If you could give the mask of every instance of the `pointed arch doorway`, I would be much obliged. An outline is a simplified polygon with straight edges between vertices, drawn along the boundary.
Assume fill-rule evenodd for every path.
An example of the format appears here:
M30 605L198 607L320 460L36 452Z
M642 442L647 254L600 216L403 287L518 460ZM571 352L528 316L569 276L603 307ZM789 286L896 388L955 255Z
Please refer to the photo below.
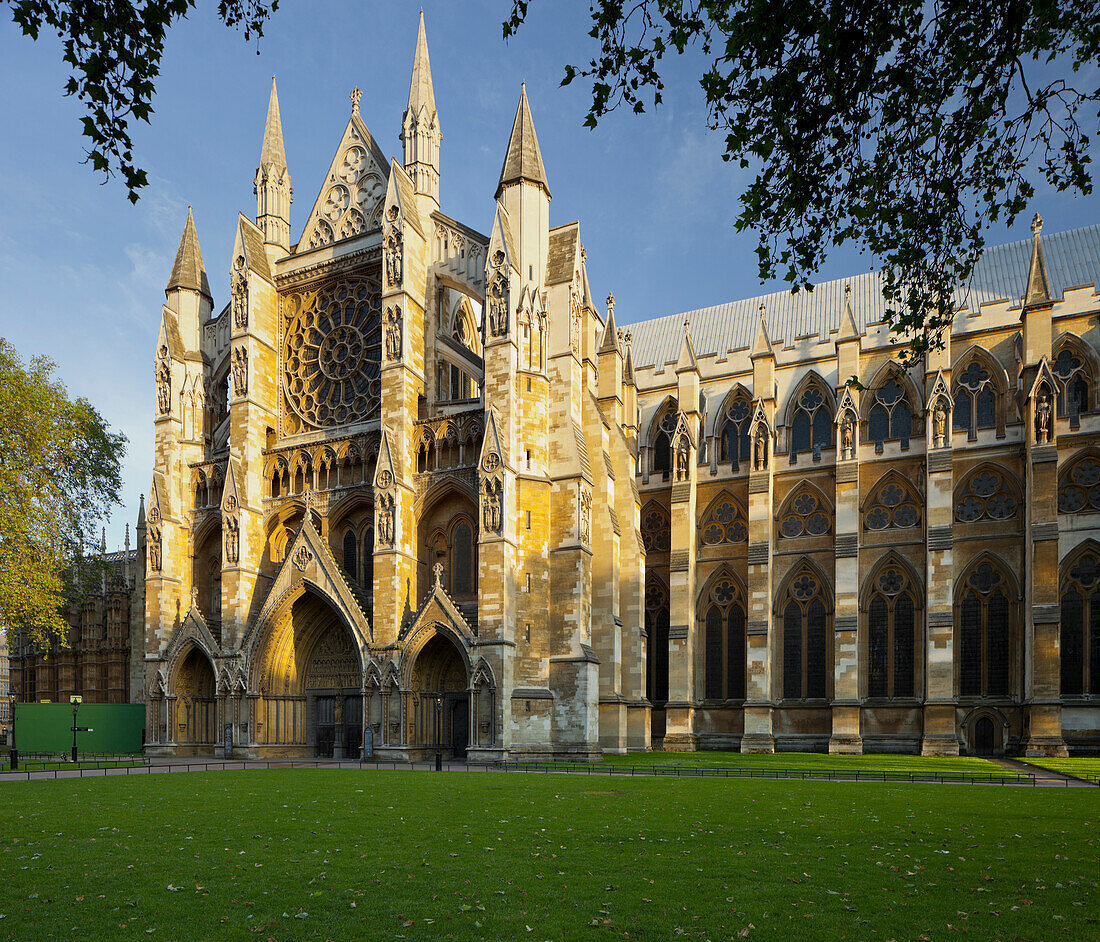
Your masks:
M470 741L469 682L467 665L457 646L444 634L436 632L416 654L411 673L410 743L419 746L424 757L434 753L438 744L446 758L464 759Z

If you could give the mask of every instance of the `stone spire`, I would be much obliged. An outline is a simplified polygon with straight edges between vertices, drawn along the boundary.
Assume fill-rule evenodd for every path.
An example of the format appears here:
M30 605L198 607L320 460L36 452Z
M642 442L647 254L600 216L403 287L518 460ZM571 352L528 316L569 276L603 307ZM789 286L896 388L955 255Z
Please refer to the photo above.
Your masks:
M413 181L416 194L430 204L424 207L428 212L439 207L439 152L442 136L435 102L423 12L421 11L407 108L402 119L402 138L404 150L403 167Z
M549 199L550 193L536 133L534 127L524 83L521 87L521 94L496 193L498 200L506 186L524 181L538 185L545 191Z
M750 358L761 356L775 356L767 325L765 313L765 306L762 302L759 309L759 317L758 324L750 354Z
M1033 307L1052 304L1053 299L1051 293L1050 284L1041 239L1041 233L1043 222L1042 217L1036 212L1031 225L1031 229L1033 236L1032 252L1026 289L1023 301L1023 309L1027 310Z
M690 332L690 322L685 318L681 347L676 365L676 372L691 371L698 372L698 362Z
M603 338L598 353L616 352L620 350L619 346L618 333L614 318L615 299L613 293L609 293L607 301L607 320Z
M254 182L254 191L257 197L257 224L264 233L265 243L278 246L289 252L289 207L293 197L289 172L287 168L275 76L273 76L260 159Z
M194 291L208 299L212 298L190 206L169 281L166 287L166 294L174 290L182 289Z

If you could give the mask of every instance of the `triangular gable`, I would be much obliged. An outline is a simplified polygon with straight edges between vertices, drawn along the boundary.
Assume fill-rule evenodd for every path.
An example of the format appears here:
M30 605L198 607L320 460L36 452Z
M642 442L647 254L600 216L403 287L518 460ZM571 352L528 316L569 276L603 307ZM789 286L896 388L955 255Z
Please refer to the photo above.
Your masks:
M190 640L194 641L200 647L211 657L217 656L220 652L220 646L213 636L194 599L190 608L179 627L175 631L165 656L165 660L170 664L183 646Z
M490 405L487 414L482 446L479 458L479 467L486 473L492 473L507 464L507 457L501 443L498 426L498 416L496 408Z
M677 425L672 437L672 441L674 449L681 436L687 438L693 448L696 444L694 435L685 413L679 413Z
M1040 359L1034 380L1027 394L1026 401L1032 401L1038 392L1039 387L1045 383L1048 388L1048 394L1054 396L1058 389L1057 385L1050 367L1048 358L1044 354Z
M389 173L386 158L359 115L354 112L349 120L317 198L307 220L298 249L302 251L326 246L338 241L354 237L380 226Z
M264 247L264 234L250 219L239 213L233 252L233 269L242 267L259 275L272 284L273 280L267 253ZM244 261L243 266L237 264L242 257Z
M159 330L157 348L159 354L161 347L166 347L168 355L172 358L179 360L184 359L186 351L179 331L177 315L165 304L162 308L162 316Z
M373 634L369 618L360 606L323 538L319 535L311 520L311 515L307 514L300 530L288 549L255 625L263 626L275 615L289 594L305 581L316 587L341 613L351 628L356 629L365 640L373 640Z
M750 428L755 432L757 426L762 423L769 433L771 432L771 425L767 413L761 400L757 400L756 406L753 417L750 424Z
M493 225L491 229L487 260L495 268L507 267L512 270L518 271L515 266L516 257L508 213L502 204L497 200Z
M148 508L148 521L158 523L166 517L173 517L173 508L171 502L171 490L168 486L164 474L159 471L154 471L149 493Z
M395 478L394 467L387 428L382 428L373 484L376 488L388 489L393 485Z
M938 370L931 385L930 391L927 397L927 406L926 410L930 413L935 409L937 400L941 398L946 398L949 406L951 402L951 398L948 384L942 370Z
M846 385L844 388L839 400L836 412L835 423L839 425L843 420L847 413L851 413L858 419L859 412L851 386Z
M419 211L415 188L412 179L405 170L395 159L391 159L390 170L385 193L386 219L393 224L406 223L423 236L425 232Z
M433 584L430 592L413 616L399 633L398 642L402 641L416 633L422 627L440 623L451 628L457 636L468 644L475 639L475 633L460 611L441 584L440 573L436 573L433 578Z

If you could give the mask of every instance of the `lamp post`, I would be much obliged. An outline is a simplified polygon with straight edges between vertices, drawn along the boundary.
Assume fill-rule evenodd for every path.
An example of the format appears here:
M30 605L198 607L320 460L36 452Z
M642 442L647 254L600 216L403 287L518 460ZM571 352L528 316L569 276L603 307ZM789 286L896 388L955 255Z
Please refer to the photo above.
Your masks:
M82 697L78 696L71 696L70 701L73 707L73 719L72 730L73 734L72 755L72 762L77 763L77 716Z
M9 697L11 709L11 731L10 754L10 768L15 771L18 767L18 752L16 747L15 730L15 719L17 696L14 690L9 693Z
M443 697L441 693L435 696L437 737L436 738L436 758L435 763L436 771L442 771L442 756L441 749L442 727L442 717Z

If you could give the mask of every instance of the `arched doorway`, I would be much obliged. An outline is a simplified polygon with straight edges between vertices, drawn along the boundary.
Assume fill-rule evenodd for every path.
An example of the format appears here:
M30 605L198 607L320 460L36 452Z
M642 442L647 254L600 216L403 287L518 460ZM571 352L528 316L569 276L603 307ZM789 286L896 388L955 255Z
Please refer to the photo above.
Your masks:
M175 700L174 705L175 724L172 733L182 752L203 753L213 750L216 735L215 694L216 682L212 664L199 648L192 646L178 667L174 687Z
M423 747L424 754L433 753L439 745L444 754L454 758L465 758L469 740L469 703L467 667L461 654L452 640L437 632L423 647L416 656L412 672L412 694L413 708L410 712L410 742Z
M336 758L359 758L362 739L362 670L359 639L332 601L309 583L290 605L284 608L259 640L251 686L259 693L253 709L256 745L260 755L318 756Z
M993 756L996 746L996 735L993 720L988 716L980 716L973 725L973 753L978 756Z

